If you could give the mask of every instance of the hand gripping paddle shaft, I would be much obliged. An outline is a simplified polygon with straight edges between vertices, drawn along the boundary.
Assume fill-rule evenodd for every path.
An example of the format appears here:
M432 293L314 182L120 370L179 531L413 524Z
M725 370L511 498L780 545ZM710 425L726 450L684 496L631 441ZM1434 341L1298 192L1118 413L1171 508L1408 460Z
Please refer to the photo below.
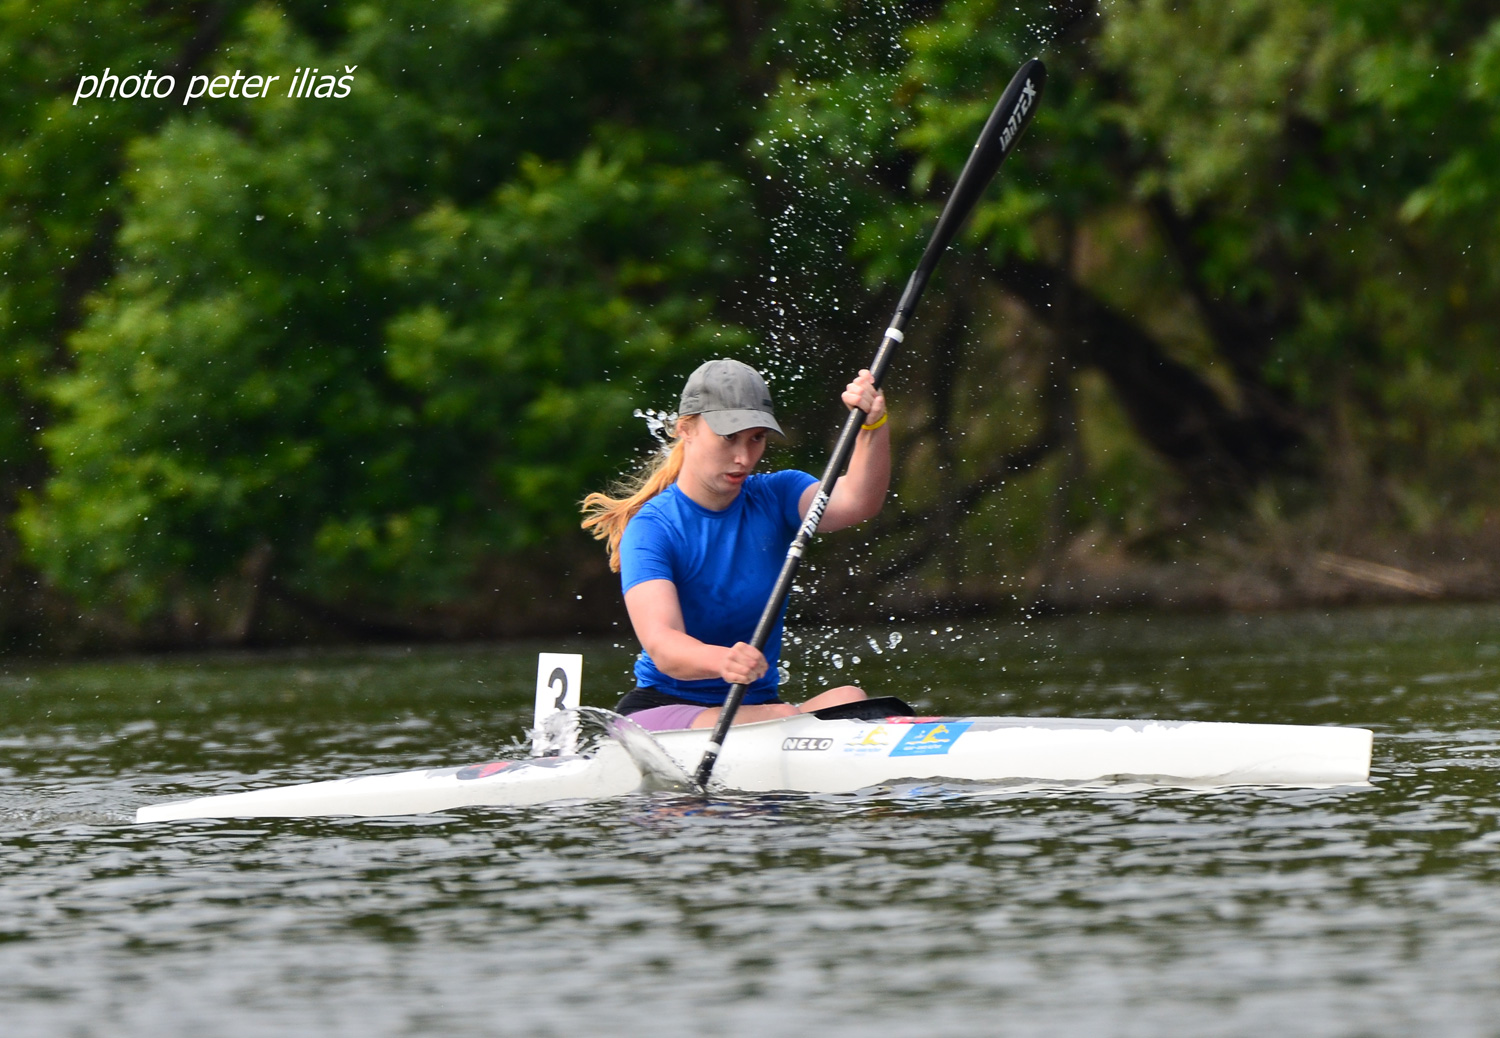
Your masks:
M1007 87L985 125L940 216L918 266L910 278L869 369L878 388L896 348L904 338L904 330L942 254L958 232L987 185L1016 144L1034 114L1046 73L1042 61L1033 58L1022 66ZM804 552L816 529L842 471L846 468L866 413L858 408L850 412L805 519L790 546L782 568L750 642L762 653L779 617ZM699 787L705 789L745 691L745 684L733 684L694 778Z

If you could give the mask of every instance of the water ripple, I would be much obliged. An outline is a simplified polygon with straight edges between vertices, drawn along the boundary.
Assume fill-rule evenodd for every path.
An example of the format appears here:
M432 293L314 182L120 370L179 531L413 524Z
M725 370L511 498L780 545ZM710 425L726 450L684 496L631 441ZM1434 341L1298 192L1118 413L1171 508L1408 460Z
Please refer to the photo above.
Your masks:
M920 680L882 654L861 681L960 711L1367 724L1378 731L1371 787L1324 790L995 789L919 783L846 795L700 798L661 794L535 809L468 810L421 817L130 824L135 806L158 799L363 772L477 760L519 750L535 656L485 649L152 661L0 673L0 996L7 1008L5 1035L260 1035L715 1034L1064 1035L1492 1035L1500 996L1499 836L1496 609L1440 607L1315 617L1071 620L1032 625L1031 637L967 626L960 660L933 654ZM589 650L593 674L625 669L625 653L602 646ZM920 652L924 634L912 629L900 644ZM867 633L847 632L851 657Z

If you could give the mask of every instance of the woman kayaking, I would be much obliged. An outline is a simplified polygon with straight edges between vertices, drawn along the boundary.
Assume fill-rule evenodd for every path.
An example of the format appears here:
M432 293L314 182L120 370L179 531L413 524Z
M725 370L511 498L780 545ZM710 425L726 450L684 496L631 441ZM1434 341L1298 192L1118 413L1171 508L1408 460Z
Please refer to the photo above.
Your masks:
M621 573L626 608L642 649L634 669L637 685L615 708L649 730L712 727L732 683L748 686L735 724L807 712L866 698L855 685L830 689L797 706L780 701L776 692L783 623L779 620L762 653L748 643L776 579L786 551L817 493L817 478L798 469L755 474L769 434L785 435L774 417L767 384L752 367L728 359L708 361L691 374L683 390L672 444L614 496L594 492L583 500L584 528L608 545L611 569ZM839 480L817 527L820 533L849 527L877 515L889 485L890 448L885 399L866 369L841 394L845 406L866 412L846 474Z

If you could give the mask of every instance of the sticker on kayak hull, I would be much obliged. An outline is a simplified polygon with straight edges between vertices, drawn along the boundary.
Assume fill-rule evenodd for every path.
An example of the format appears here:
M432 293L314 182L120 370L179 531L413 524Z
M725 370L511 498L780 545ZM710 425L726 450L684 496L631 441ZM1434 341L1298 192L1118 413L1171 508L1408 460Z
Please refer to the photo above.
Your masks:
M890 757L940 755L947 754L960 735L970 727L970 722L944 722L940 723L921 723L910 726L901 740L889 753Z
M465 767L458 770L455 777L460 780L472 780L484 778L498 773L510 767L515 761L497 761Z
M882 723L866 730L839 747L844 754L873 755L884 754L893 744L893 733Z

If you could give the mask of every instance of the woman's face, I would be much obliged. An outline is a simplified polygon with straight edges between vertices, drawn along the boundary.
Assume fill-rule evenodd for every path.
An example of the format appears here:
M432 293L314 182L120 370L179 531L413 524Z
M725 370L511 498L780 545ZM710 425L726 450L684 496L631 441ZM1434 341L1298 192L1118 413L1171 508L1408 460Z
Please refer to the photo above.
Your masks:
M755 469L765 450L768 432L767 428L751 428L729 435L716 434L700 417L685 421L681 427L684 443L683 476L687 476L696 486L714 497L732 501L748 476Z

